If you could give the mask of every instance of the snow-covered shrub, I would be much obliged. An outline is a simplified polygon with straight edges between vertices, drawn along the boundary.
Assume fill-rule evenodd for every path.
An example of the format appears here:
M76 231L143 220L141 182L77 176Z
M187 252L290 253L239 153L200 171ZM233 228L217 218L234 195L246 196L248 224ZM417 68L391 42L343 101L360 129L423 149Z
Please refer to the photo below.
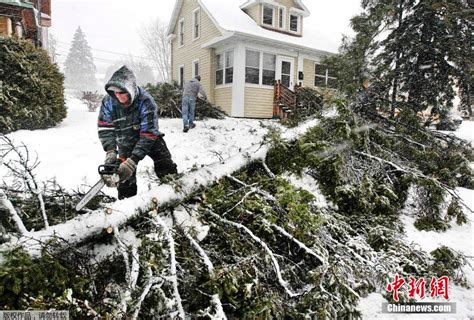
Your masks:
M149 84L144 87L153 97L158 107L158 113L160 117L175 118L181 118L181 108L182 90L176 82L172 83L158 83L157 85ZM212 104L208 101L204 101L203 99L197 99L196 104L196 119L211 118L220 119L224 118L225 114L219 107Z
M436 259L432 266L433 272L439 277L443 276L447 276L454 280L456 284L457 283L463 284L465 280L464 275L460 272L460 268L466 264L466 257L459 253L445 246L441 246L430 253Z
M11 38L0 38L0 84L0 132L5 133L21 129L39 129L53 127L66 117L66 110L63 91L63 84L64 78L57 65L52 64L47 53L43 49L35 48L30 42Z
M95 92L89 91L83 91L82 93L81 100L87 105L89 113L90 112L95 112L100 105L101 101L102 101L103 95L99 94L96 90Z

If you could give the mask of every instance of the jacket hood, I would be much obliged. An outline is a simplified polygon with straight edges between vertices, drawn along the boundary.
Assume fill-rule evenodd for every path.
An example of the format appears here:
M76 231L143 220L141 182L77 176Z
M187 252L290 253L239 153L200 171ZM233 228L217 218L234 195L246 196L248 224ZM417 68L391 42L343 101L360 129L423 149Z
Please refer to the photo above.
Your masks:
M138 87L136 82L136 78L133 72L128 67L124 65L114 73L110 79L105 86L105 89L112 98L116 99L113 91L108 89L112 86L118 87L118 88L129 93L131 98L131 103L133 103L138 94Z

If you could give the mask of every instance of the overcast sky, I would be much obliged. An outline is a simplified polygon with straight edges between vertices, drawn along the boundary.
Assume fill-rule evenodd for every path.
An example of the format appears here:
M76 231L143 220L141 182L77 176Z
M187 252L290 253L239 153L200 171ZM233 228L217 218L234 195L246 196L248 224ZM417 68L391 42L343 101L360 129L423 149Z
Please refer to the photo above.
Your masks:
M136 0L132 1L116 0L52 0L52 25L51 32L58 42L59 62L62 63L65 59L75 30L80 25L86 36L93 53L95 63L99 68L99 72L104 72L105 68L124 55L131 54L137 57L144 57L145 53L139 37L139 29L157 18L168 24L176 0ZM305 0L304 3L311 12L311 16L305 19L305 28L318 28L334 42L334 47L337 48L343 34L351 35L351 30L349 26L349 19L360 11L360 0Z

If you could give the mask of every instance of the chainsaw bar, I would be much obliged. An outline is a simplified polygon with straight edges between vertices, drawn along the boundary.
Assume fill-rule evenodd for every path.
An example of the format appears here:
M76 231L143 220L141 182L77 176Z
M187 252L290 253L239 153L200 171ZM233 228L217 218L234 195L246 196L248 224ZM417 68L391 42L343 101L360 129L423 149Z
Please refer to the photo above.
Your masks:
M95 197L105 185L105 183L101 178L85 195L77 204L75 209L78 211L82 210L82 208L89 203L91 199Z

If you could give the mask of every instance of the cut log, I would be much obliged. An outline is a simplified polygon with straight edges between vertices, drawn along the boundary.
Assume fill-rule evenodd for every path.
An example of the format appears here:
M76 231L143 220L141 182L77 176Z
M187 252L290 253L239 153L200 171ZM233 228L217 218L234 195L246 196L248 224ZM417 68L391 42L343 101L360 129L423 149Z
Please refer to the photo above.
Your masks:
M228 159L224 163L219 162L187 173L182 177L170 183L158 186L149 191L127 199L117 201L106 208L102 208L83 215L78 216L64 223L52 226L47 229L28 233L1 245L0 249L4 250L19 245L23 247L33 256L39 256L41 252L41 245L57 236L71 243L81 242L92 236L99 234L105 229L110 228L120 227L139 214L174 203L180 202L200 189L210 185L216 181L238 170L252 162L264 160L270 146L257 144ZM282 133L282 138L289 141L294 140L318 123L317 119L312 119L295 128L289 129Z

